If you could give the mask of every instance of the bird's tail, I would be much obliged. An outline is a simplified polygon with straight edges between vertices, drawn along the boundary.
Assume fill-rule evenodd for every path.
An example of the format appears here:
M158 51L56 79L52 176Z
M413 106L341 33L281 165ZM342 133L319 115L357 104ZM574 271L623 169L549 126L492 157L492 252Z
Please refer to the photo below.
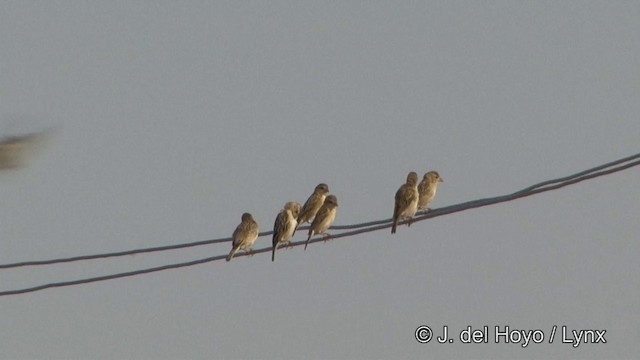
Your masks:
M395 234L396 233L396 229L399 218L399 207L397 203L394 208L393 217L392 216L393 223L391 231L391 234Z
M276 261L275 260L275 254L277 250L278 246L278 244L277 242L274 246L273 244L272 253L272 262Z
M304 249L305 251L313 234L311 230L310 230L307 241L306 241Z
M227 262L231 261L231 260L236 253L238 251L239 247L234 247L229 254L226 259Z

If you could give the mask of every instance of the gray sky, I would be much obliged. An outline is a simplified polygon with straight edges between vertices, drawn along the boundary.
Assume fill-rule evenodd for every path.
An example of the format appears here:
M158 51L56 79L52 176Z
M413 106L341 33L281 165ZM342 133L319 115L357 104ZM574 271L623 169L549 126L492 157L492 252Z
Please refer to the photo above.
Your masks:
M438 170L444 180L432 208L512 192L537 182L569 174L638 152L640 135L640 2L337 2L136 2L14 1L0 4L0 136L51 126L58 130L25 169L0 174L0 263L53 258L187 242L230 236L245 211L251 212L264 230L271 230L275 216L286 200L303 202L319 182L326 182L340 201L337 225L391 217L394 193L410 171ZM640 296L638 168L521 200L437 218L399 229L393 237L388 230L279 252L274 264L266 254L130 278L0 298L0 346L3 358L179 359L242 358L597 358L626 359L637 356ZM227 243L184 250L44 267L0 270L0 291L113 273L229 253ZM417 343L414 330L425 323L439 332L446 324L455 338L467 326L509 326L513 329L541 329L548 338L553 325L606 331L607 344L529 344L460 344ZM271 238L259 238L255 248L270 246Z

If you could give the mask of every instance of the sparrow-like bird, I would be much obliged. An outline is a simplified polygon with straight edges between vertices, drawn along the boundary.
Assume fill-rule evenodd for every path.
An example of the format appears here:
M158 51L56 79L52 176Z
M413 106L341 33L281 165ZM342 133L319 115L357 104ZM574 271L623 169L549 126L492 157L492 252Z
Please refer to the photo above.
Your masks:
M317 234L327 235L326 232L332 224L334 222L337 212L338 203L335 195L328 195L325 199L323 204L317 213L309 229L308 234L308 238L305 245L305 251L311 238L311 237Z
M253 251L252 246L258 237L259 231L259 226L250 213L243 213L242 217L242 221L237 227L233 233L232 238L233 238L232 249L225 261L230 261L236 253L240 250L250 253Z
M287 202L277 216L275 220L272 241L273 245L272 254L272 263L275 259L275 254L279 246L289 244L297 225L297 218L302 206L296 202Z
M398 222L407 218L411 219L416 214L419 197L417 185L418 185L418 177L416 172L410 172L407 177L406 182L397 191L395 195L395 203L393 215L393 223L391 231L392 235L396 233L396 229Z
M428 171L424 176L422 180L418 186L419 197L418 204L418 210L424 210L427 212L431 210L428 207L429 203L434 199L439 183L443 182L443 180L440 176L437 171Z
M307 222L310 223L314 220L316 214L324 203L326 196L329 191L328 185L324 183L320 183L315 187L314 191L307 200L304 204L297 218L297 226L301 225ZM295 235L295 229L294 232Z

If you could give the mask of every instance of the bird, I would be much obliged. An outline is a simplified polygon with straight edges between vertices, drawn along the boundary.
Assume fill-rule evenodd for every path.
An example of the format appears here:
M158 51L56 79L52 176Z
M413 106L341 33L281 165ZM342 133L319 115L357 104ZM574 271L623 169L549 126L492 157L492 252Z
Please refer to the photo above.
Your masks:
M35 145L45 137L45 132L41 133L35 133L20 135L8 136L0 140L0 170L9 169L14 169L22 167L26 156Z
M272 240L273 245L272 254L272 262L275 261L275 254L279 246L289 244L297 225L297 218L302 206L296 202L287 202L282 210L278 214L275 220Z
M323 205L318 211L309 229L308 234L308 238L305 244L305 251L307 247L312 236L319 234L327 235L326 232L334 221L337 213L338 204L336 195L328 195L325 199Z
M418 186L419 198L417 208L418 206L418 210L423 210L426 212L431 211L428 207L429 203L434 199L439 183L443 182L443 180L440 176L437 171L430 171L425 173L422 180Z
M327 184L323 183L319 183L315 188L313 192L304 204L297 218L297 224L296 228L301 225L305 223L311 223L314 219L317 213L323 204L325 200L326 196L329 192L329 188ZM295 229L294 232L295 235Z
M406 183L401 186L397 191L395 195L395 203L393 215L393 223L391 231L392 235L396 233L396 228L399 221L408 218L410 219L416 214L419 197L418 188L417 190L418 177L416 172L410 172L407 176Z
M243 213L241 223L236 228L232 236L233 240L232 245L232 249L225 261L230 261L236 253L240 250L250 253L253 251L251 247L257 239L259 232L259 226L250 213Z

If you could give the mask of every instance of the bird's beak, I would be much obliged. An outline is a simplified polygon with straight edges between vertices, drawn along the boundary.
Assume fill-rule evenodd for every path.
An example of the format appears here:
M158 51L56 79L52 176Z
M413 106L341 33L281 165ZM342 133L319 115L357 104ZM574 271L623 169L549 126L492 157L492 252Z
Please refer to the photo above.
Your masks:
M442 178L441 179L440 177L438 182L444 182Z

